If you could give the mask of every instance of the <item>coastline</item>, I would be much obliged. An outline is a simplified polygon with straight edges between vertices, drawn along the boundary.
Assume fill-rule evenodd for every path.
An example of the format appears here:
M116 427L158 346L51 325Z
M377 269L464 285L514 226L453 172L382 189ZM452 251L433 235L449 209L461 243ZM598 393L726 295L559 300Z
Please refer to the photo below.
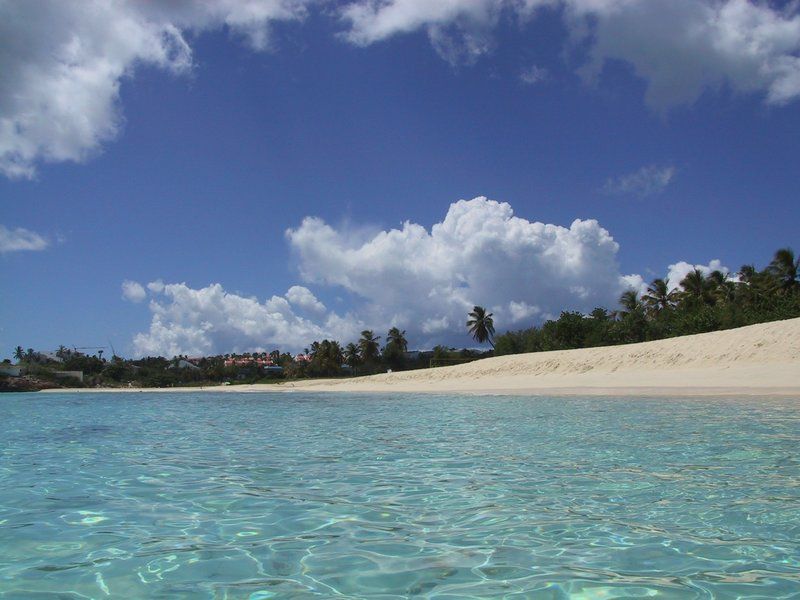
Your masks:
M800 318L709 333L628 345L501 356L459 365L344 379L324 379L268 384L166 388L92 388L49 390L43 392L115 393L122 392L221 392L252 393L275 392L414 393L504 395L661 396L685 397L700 396L751 396L800 397Z

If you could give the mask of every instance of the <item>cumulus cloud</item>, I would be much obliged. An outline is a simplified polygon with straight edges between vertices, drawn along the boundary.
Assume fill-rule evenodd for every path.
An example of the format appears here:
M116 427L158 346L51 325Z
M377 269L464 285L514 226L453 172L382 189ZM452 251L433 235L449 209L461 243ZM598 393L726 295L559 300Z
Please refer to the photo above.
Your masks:
M251 351L270 351L276 348L298 350L315 340L320 340L326 337L341 339L355 338L359 324L357 319L348 315L344 317L331 313L314 322L295 313L289 300L282 296L273 296L265 301L226 292L220 284L214 284L198 289L191 288L184 283L157 286L160 290L150 304L152 320L148 331L137 334L133 339L134 354L139 355L208 355L217 353Z
M353 237L346 228L337 228L311 216L285 234L305 283L338 292L346 291L351 299L345 315L328 310L307 286L292 286L285 294L262 301L226 292L219 283L195 290L184 284L150 283L152 320L149 330L134 337L136 354L202 354L275 348L298 350L323 337L344 342L355 341L366 327L381 335L392 325L405 330L412 346L429 347L437 343L470 344L465 327L468 312L477 304L487 307L493 313L498 330L528 326L541 319L564 310L589 311L598 306L613 306L622 291L630 286L631 276L622 276L617 263L618 244L595 220L575 220L569 227L535 222L515 216L510 205L481 197L452 204L442 220L429 229L408 221L401 227Z
M152 318L149 330L135 335L133 347L137 355L209 354L276 349L299 351L315 340L334 339L344 343L357 340L362 330L368 328L383 336L392 325L404 329L412 347L430 347L439 343L463 346L471 343L465 328L467 314L476 303L493 312L497 331L527 327L569 309L590 312L595 307L615 308L620 294L628 288L644 294L648 285L640 275L620 273L617 258L619 247L610 234L594 220L576 220L568 227L532 221L516 216L510 205L480 197L451 204L444 218L429 229L408 221L399 228L352 236L348 229L336 227L310 216L285 234L296 257L302 279L309 285L349 294L348 312L341 314L327 308L308 287L299 285L264 300L227 292L219 283L196 289L182 283L149 282L146 287L134 282L123 283L124 294L139 302L149 293ZM671 291L695 267L705 274L718 270L728 275L729 271L718 259L703 265L682 261L669 265L666 280Z
M763 92L769 103L782 104L796 99L800 93L800 9L797 2L788 2L781 6L746 0L671 0L667 3L648 0L450 0L439 2L423 0L357 0L344 7L341 14L350 26L345 36L353 43L366 45L400 34L420 30L426 30L435 46L438 32L453 30L464 32L468 48L470 40L480 39L467 54L476 57L491 49L491 32L504 13L520 19L534 18L539 10L546 7L559 10L574 42L583 42L588 48L588 60L580 70L590 80L599 76L608 60L628 63L647 83L646 99L651 106L660 110L682 103L692 103L705 89L718 89L724 86L742 93ZM470 31L480 31L477 37Z
M315 295L307 288L302 286L292 286L285 295L290 304L296 307L317 313L324 313L326 309L325 305L317 299Z
M672 180L675 174L675 168L671 166L663 166L651 165L643 167L637 171L615 178L609 178L604 185L604 191L609 194L622 195L632 195L642 198L659 194L665 190Z
M192 53L186 34L224 26L244 37L254 49L264 49L268 44L270 23L277 20L300 19L305 13L305 0L226 0L218 2L193 2L116 0L109 2L77 0L46 0L42 2L0 2L0 172L9 177L33 177L38 161L82 161L100 149L101 145L117 135L122 123L119 101L121 79L131 75L137 66L145 64L176 73L186 72L192 65Z
M636 73L648 83L646 98L650 105L659 109L694 101L707 89L718 89L724 86L738 92L765 92L768 103L783 104L800 96L800 17L797 3L789 3L783 8L749 0L672 0L668 2L653 2L649 0L570 0L567 11L578 23L588 18L593 21L591 57L586 73L598 75L608 60L620 60L632 65Z
M24 228L20 228L10 229L0 224L0 254L23 251L41 251L48 247L49 243L44 237L37 233Z
M511 206L480 197L452 204L443 220L429 230L418 224L407 222L399 229L383 231L364 241L354 242L347 234L316 218L306 218L298 228L286 231L289 243L297 257L301 275L306 282L345 289L363 301L358 310L362 321L376 326L393 324L407 330L419 341L434 339L424 335L446 331L450 337L463 335L463 322L468 311L477 303L493 311L498 327L509 327L531 322L534 315L571 309L587 310L614 302L626 284L620 273L616 258L618 246L609 233L593 220L575 220L569 227L533 222L514 216Z
M122 296L124 299L134 303L140 303L147 297L147 293L144 287L138 282L129 280L125 280L121 285L122 292Z
M706 276L713 271L719 271L727 276L730 272L729 269L723 265L719 259L709 261L708 265L698 264L692 264L682 261L672 264L668 266L668 272L665 280L670 291L677 289L680 286L680 282L693 270L697 269Z

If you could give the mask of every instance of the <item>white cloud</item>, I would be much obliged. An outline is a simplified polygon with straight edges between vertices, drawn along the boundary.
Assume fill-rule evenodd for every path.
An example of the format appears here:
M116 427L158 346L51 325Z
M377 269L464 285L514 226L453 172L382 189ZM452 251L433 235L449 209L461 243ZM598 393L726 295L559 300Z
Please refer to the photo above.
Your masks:
M697 269L707 276L713 271L719 271L726 275L730 272L728 268L722 265L720 259L713 259L708 265L696 264L691 264L684 261L680 261L674 264L669 265L666 280L669 290L671 291L678 288L682 280L693 270Z
M274 296L263 302L253 297L246 297L226 292L220 284L214 284L198 289L189 288L185 283L164 285L157 298L150 302L152 321L148 331L135 335L133 342L135 355L160 355L171 356L179 354L200 355L258 350L270 351L276 348L298 350L315 340L320 340L326 337L340 339L355 339L359 325L358 320L350 316L344 317L331 313L314 322L295 314L289 301L283 296Z
M298 260L301 276L306 282L338 291L346 290L351 298L346 315L327 310L307 286L293 286L284 294L262 301L228 293L218 284L195 290L184 284L148 284L148 289L158 297L150 303L153 318L149 330L134 337L136 354L202 354L259 349L302 349L316 339L331 338L346 343L357 339L360 331L368 327L381 336L393 325L405 330L412 347L429 347L438 343L470 345L465 326L467 314L477 303L493 311L497 330L529 326L547 314L558 315L562 309L589 311L597 306L613 306L631 278L620 274L617 262L618 244L595 220L575 220L569 227L533 222L514 216L510 205L481 198L453 203L442 221L429 229L407 221L401 228L356 236L309 216L296 228L287 231L287 239Z
M142 302L147 297L147 293L144 287L138 282L129 280L125 280L121 285L122 292L122 296L124 299L134 303Z
M508 312L513 322L519 322L539 314L541 311L538 307L530 305L525 302L519 302L511 301L508 306Z
M717 89L724 86L741 93L764 92L769 103L784 104L800 96L800 8L797 2L790 2L781 7L745 0L445 0L436 3L425 0L357 0L342 8L342 16L350 25L345 37L354 43L365 46L399 34L420 30L427 31L435 45L438 32L455 30L464 33L467 54L475 58L491 49L491 30L505 13L520 19L533 18L540 7L554 7L560 9L573 41L587 43L589 59L581 71L590 79L599 76L608 60L618 60L629 64L647 83L646 101L655 109L665 109L677 104L694 102L705 89Z
M146 287L152 292L156 294L160 294L163 292L165 285L163 281L159 279L155 281L149 282Z
M287 292L285 296L291 305L316 313L324 313L326 309L325 305L317 299L313 293L308 288L301 286L292 286Z
M641 296L647 293L648 284L640 274L636 274L622 276L622 279L625 285L626 289L636 291L639 296Z
M368 0L349 4L341 9L341 16L350 26L344 37L352 43L363 46L386 39L399 33L409 33L424 28L437 52L451 63L470 63L490 49L491 44L488 32L496 23L504 3L491 0L439 0L435 2L428 0L393 0L389 2L377 2Z
M781 104L800 96L800 20L797 3L789 3L782 9L765 3L746 0L672 0L668 2L654 2L650 0L568 0L567 5L572 18L578 21L592 20L593 27L584 29L593 40L588 73L598 75L607 60L621 60L629 63L648 84L646 97L649 104L658 109L695 101L705 89L716 89L726 86L737 92L765 92L768 103Z
M548 76L548 72L545 68L533 65L525 69L524 69L520 75L520 79L524 84L533 85L546 80Z
M122 78L132 75L137 66L145 64L177 73L187 72L192 67L192 52L185 34L224 26L244 37L254 49L267 47L269 26L272 21L302 18L305 13L305 0L224 0L217 2L194 2L117 0L106 2L79 0L50 0L42 2L0 2L0 172L9 177L33 177L38 162L83 161L117 135L123 122L119 105L119 91Z
M676 169L671 166L663 166L652 165L643 167L635 172L615 178L608 179L603 188L608 194L633 195L642 198L658 194L664 191L673 179Z
M0 254L22 251L41 251L48 247L49 243L44 237L37 233L24 228L9 229L0 224Z
M380 232L365 241L354 242L351 238L317 218L306 218L298 228L287 231L288 240L297 257L302 278L309 283L346 289L364 302L357 308L360 320L378 329L394 324L406 330L416 343L441 341L444 330L449 340L463 340L465 315L477 303L493 310L498 328L529 324L535 314L565 310L590 310L596 306L613 304L626 285L619 272L616 258L618 246L609 233L593 220L575 220L569 228L530 221L514 216L510 205L481 198L453 203L443 221L429 230L408 221L399 229Z

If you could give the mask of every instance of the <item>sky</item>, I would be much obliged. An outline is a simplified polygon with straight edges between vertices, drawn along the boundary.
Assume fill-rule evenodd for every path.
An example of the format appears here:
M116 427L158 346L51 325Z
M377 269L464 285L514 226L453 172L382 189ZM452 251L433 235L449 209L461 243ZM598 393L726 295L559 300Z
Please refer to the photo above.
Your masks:
M323 338L354 342L364 328L383 336L392 325L406 331L411 348L475 346L464 325L472 305L487 306L499 331L525 328L566 311L615 306L620 293L662 276L674 287L691 268L722 269L733 276L744 263L764 267L779 247L800 248L797 159L800 151L800 3L733 0L273 0L176 1L0 0L0 358L10 358L14 348L104 347L126 357L302 349Z

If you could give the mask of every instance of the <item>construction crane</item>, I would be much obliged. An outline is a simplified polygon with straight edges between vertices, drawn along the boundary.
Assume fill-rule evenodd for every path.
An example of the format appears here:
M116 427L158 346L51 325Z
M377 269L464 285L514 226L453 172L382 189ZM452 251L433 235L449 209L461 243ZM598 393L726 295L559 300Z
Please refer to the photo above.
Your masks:
M85 350L97 350L98 355L102 360L102 356L103 352L106 348L106 346L86 347L79 347L73 346L73 350L77 353L80 351Z

